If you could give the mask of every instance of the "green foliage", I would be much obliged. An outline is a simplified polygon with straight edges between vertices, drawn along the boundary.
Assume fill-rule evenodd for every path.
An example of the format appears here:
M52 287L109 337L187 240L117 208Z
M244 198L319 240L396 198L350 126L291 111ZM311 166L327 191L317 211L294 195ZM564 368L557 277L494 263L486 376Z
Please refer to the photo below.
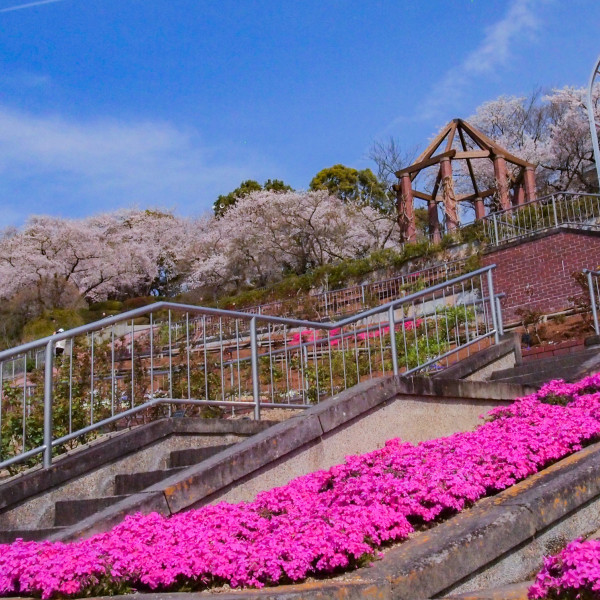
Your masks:
M22 338L25 341L37 339L51 335L59 328L70 329L80 326L85 322L81 315L81 311L70 309L61 309L57 308L43 313L43 315L26 323L23 329Z
M384 186L377 178L370 169L359 170L339 164L322 170L313 177L308 188L312 190L326 190L331 194L339 197L343 202L348 203L352 202L364 205L369 205L384 212L391 212L390 202Z
M153 304L159 300L157 297L149 296L144 297L139 297L129 298L123 301L122 306L123 311L127 311L139 308Z
M466 330L475 320L475 314L473 309L469 309L465 306L446 306L437 310L435 316L406 322L404 336L399 331L396 336L396 345L399 364L407 369L412 369L449 351L452 345L466 341Z
M123 302L116 300L105 300L107 301L92 303L89 308L90 311L101 312L107 311L108 312L117 312L123 309Z
M481 258L480 254L476 253L472 253L465 262L464 265L463 272L466 273L474 271L482 267Z

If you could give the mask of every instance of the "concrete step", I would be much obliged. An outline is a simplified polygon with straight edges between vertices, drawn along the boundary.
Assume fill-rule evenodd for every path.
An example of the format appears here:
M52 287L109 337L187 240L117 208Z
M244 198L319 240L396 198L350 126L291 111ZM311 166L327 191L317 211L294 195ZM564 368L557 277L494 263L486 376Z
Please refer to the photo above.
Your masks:
M470 592L447 596L445 596L440 600L527 600L527 594L528 588L533 584L533 580L528 582L511 584L495 588Z
M554 379L563 379L567 381L573 381L580 378L584 364L599 356L598 348L560 356L555 356L531 361L519 366L494 372L491 377L492 381L537 386Z
M69 500L59 501L55 503L55 526L59 527L70 526L107 507L127 497L126 495L76 500Z
M581 366L588 360L598 354L598 350L587 350L562 356L556 356L543 359L529 361L522 365L497 371L492 376L492 380L498 380L509 375L518 375L533 374L542 370L547 371L557 368L563 370Z
M222 445L173 451L171 451L169 459L169 468L185 467L199 463L234 445L235 444L226 444Z
M135 493L145 489L150 486L184 469L186 467L179 467L169 469L135 473L129 474L119 474L115 476L115 482L114 491L115 495L125 495Z
M65 529L64 527L56 527L52 528L27 530L8 530L0 531L0 544L9 544L20 538L26 541L39 541L47 539L48 537Z
M495 382L515 383L525 385L537 385L542 384L554 379L563 379L569 382L577 372L578 368L556 368L544 370L538 370L537 372L528 374L514 374L509 371L504 373L500 376L494 378Z

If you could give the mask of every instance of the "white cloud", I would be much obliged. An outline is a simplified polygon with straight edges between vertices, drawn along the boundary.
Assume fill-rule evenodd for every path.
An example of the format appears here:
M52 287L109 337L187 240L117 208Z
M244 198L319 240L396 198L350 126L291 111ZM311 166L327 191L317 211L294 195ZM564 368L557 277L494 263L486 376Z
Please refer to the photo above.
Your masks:
M129 123L107 119L85 122L70 121L61 116L34 116L0 106L0 221L8 209L18 212L22 218L32 212L63 214L87 214L129 205L177 207L184 212L199 212L209 208L216 195L228 192L246 178L259 178L272 166L257 157L250 156L246 148L243 155L233 155L226 148L218 152L206 145L195 131L178 128L169 123L144 121Z
M500 70L507 66L514 57L512 50L520 41L532 39L538 31L540 24L536 9L543 0L512 0L505 14L501 19L485 29L485 34L480 44L467 55L461 63L451 68L435 86L419 111L419 116L423 121L437 117L441 108L457 106L462 99L468 95L469 88L479 79L484 80L494 75L496 71ZM465 33L464 39L469 39Z
M2 9L0 9L0 13L10 12L35 7L42 5L65 1L65 0L37 0L39 1L26 3L24 4L16 5Z

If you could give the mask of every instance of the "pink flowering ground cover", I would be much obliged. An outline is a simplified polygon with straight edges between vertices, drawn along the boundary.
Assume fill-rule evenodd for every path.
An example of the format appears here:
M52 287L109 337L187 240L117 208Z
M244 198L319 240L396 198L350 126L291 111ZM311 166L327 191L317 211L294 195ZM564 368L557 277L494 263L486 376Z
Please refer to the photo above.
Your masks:
M0 547L0 595L28 594L45 598L116 593L138 590L195 590L225 583L235 587L274 585L353 568L373 559L384 544L405 539L414 530L454 514L481 498L504 489L600 437L600 373L573 384L552 381L536 393L490 412L486 421L475 430L412 445L395 438L381 449L364 455L347 457L345 464L297 478L285 486L259 494L253 502L207 506L167 518L157 514L130 516L110 531L75 543L17 541Z
M593 540L583 541L579 539L570 543L558 554L544 559L544 568L538 573L534 585L529 588L528 597L532 600L548 599L553 600L597 600L600 596L600 540Z

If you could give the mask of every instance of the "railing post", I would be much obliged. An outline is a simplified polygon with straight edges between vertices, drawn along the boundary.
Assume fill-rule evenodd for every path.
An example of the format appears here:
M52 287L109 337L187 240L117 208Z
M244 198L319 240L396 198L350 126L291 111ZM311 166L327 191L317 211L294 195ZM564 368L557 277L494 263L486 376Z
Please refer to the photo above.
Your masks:
M43 464L43 468L50 468L52 461L52 411L53 389L53 369L54 347L54 341L50 340L46 345L45 354L44 395L44 415L43 438L44 447Z
M554 194L552 197L552 206L554 217L554 223L555 227L558 227L559 225L557 212L556 205L556 200Z
M395 328L395 320L394 307L393 305L388 309L389 315L389 325L391 348L392 358L393 372L396 377L399 373L398 360L396 343Z
M495 339L495 343L498 344L500 336L499 331L499 325L498 321L496 299L494 290L492 269L489 269L487 273L488 294L490 302L490 310L492 317L492 322L495 333L494 335Z
M256 326L256 317L252 317L250 322L251 354L251 362L253 386L254 414L255 420L260 420L260 386L259 373L258 348Z
M503 322L502 312L501 305L500 297L496 295L496 307L498 326L499 331L499 335L502 336L504 335Z
M497 245L499 245L499 240L498 227L496 215L494 212L492 215L494 229L495 243Z
M596 335L600 335L600 329L598 319L597 309L596 302L596 295L594 291L593 277L591 271L587 272L588 285L594 325L595 333Z

